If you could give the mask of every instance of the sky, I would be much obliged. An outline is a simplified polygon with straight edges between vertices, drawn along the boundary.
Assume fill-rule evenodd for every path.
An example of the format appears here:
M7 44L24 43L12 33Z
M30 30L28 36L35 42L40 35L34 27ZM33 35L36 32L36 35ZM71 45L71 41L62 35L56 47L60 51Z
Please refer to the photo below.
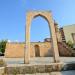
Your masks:
M21 42L25 41L25 32L26 18L26 14L28 10L37 10L35 11L39 10L41 11L42 10L50 10L52 12L53 18L59 25L59 27L67 26L68 25L75 24L75 0L0 0L0 40L7 39L11 41L16 41ZM47 21L41 17L36 17L38 18L33 19L31 26L31 36L30 40L34 42L43 41L45 37L46 38L49 38L50 36L48 25Z

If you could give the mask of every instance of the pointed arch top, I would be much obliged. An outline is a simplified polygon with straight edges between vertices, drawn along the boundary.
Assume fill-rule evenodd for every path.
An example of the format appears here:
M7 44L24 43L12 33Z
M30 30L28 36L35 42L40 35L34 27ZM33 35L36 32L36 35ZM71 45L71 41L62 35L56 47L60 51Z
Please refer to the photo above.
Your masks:
M52 19L52 14L51 11L28 11L27 14L27 16L31 17L31 21L32 20L37 17L39 16L45 19L48 23L49 25L50 23L49 22L51 17ZM52 20L52 21L53 21L54 20Z

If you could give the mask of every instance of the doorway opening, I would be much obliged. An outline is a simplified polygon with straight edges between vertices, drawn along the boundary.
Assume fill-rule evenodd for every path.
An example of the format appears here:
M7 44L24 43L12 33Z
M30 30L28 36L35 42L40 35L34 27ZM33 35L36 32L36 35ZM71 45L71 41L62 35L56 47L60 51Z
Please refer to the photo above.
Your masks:
M39 45L35 45L35 57L40 57L40 49Z

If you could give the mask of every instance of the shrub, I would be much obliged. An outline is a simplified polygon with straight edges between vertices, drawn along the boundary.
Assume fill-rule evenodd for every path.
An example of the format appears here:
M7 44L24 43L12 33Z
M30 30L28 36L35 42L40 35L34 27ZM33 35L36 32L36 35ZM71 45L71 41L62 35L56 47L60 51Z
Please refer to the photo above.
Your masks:
M7 41L6 40L2 40L1 42L0 40L0 52L3 53L5 52L6 45Z

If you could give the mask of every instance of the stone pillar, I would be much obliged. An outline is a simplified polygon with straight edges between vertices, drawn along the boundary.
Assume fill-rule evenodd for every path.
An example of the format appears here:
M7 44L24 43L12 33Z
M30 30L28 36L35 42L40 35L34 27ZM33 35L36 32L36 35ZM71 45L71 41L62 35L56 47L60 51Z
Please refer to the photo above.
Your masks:
M26 44L25 55L24 60L25 58L24 63L27 64L28 64L30 59L30 30L31 18L30 14L27 13L26 18L26 37L25 41L26 39Z
M53 48L53 50L54 54L53 52L54 56L54 62L59 62L59 55L57 42L56 34L54 24L54 19L53 21L52 16L50 16L50 20L49 23L51 31L52 42Z

